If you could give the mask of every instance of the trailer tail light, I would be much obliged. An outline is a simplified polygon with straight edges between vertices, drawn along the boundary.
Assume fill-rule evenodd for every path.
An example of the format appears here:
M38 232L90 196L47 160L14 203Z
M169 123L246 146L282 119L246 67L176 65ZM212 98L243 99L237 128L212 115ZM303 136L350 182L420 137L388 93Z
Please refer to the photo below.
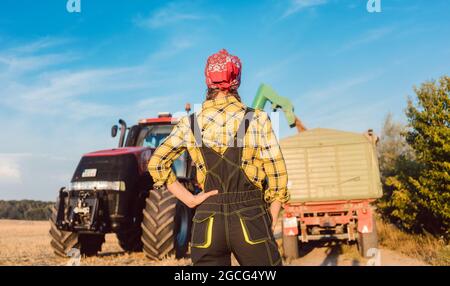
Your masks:
M283 231L284 235L290 236L294 236L298 235L298 224L297 217L287 214L283 219Z

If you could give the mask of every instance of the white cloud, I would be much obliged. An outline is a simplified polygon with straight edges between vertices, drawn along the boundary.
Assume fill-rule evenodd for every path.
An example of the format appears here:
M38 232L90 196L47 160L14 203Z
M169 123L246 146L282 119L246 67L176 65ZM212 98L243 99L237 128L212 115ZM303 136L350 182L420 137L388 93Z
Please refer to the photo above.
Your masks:
M374 73L357 76L336 82L329 85L320 89L314 90L309 92L304 95L306 98L310 98L311 100L310 102L317 100L322 102L324 99L339 95L347 91L352 88L362 84L366 83L371 80L378 76L379 76L380 72L374 72Z
M72 54L67 54L64 53L60 54L52 54L37 56L22 56L10 55L6 54L0 55L0 76L2 73L11 75L11 73L18 73L31 72L45 67L54 66L66 62L74 60L75 56Z
M63 52L41 53L44 48L64 44L66 40L51 39L47 38L17 47L0 50L0 105L29 115L38 114L55 116L56 115L77 120L95 117L116 115L124 112L123 108L103 99L124 94L146 94L153 86L162 85L166 79L163 73L155 67L158 61L165 60L195 45L189 36L179 37L175 36L168 39L161 49L151 54L149 58L134 66L100 67L80 69L68 69L64 66L54 66L67 61L76 59ZM137 102L130 102L127 107L131 108ZM40 52L33 54L33 49Z
M134 22L137 26L147 28L154 29L163 27L175 24L180 22L198 20L203 19L200 15L193 13L186 12L184 8L178 4L172 3L154 12L148 17L137 16L134 20Z
M323 84L324 86L302 94L301 98L297 98L294 103L301 108L302 112L299 112L299 116L306 124L308 128L313 128L316 126L326 126L329 128L335 128L354 131L361 132L370 127L375 128L374 122L378 122L379 117L384 116L384 112L372 112L375 110L381 111L389 104L378 99L374 99L364 91L361 91L362 87L378 79L384 74L385 70L373 70L369 73L361 74Z
M3 86L5 95L0 100L0 104L25 113L44 114L62 114L66 116L70 116L82 112L86 117L102 115L110 110L107 104L101 104L85 100L81 101L79 97L88 97L99 93L123 91L143 88L146 84L134 81L127 82L121 79L126 79L130 80L131 69L127 68L112 68L110 69L90 69L70 72L66 71L59 71L51 73L37 73L36 76L31 78L18 76L13 78L0 79L0 82Z
M329 0L291 0L288 8L284 13L282 17L283 18L284 18L299 12L305 9L326 4Z
M365 33L343 45L341 48L336 51L336 53L338 53L349 50L353 49L360 46L369 44L379 40L386 36L390 34L394 31L394 27L381 27L383 28L372 29L365 32Z
M14 46L0 50L0 80L3 79L13 80L17 76L33 73L42 69L53 67L79 59L79 56L71 52L46 52L46 49L52 47L57 47L69 42L69 39L47 38L39 39L32 42L23 44L18 46Z
M0 199L37 199L54 200L57 194L57 190L62 186L66 185L70 180L71 175L77 159L72 159L62 156L57 156L50 154L24 153L0 153Z
M158 51L152 54L149 60L154 61L160 61L174 56L185 50L194 46L194 41L190 38L189 38L182 36L177 36L175 37L174 37L165 45Z
M282 74L282 72L286 67L287 66L291 64L295 64L299 59L300 58L300 54L295 54L288 56L285 58L274 63L271 63L267 64L260 69L256 71L257 72L253 75L253 79L257 81L265 80L273 78L275 76Z
M5 156L0 156L0 182L15 183L19 183L21 179L21 174L18 162L13 158Z
M158 103L161 99L161 98L150 97L138 101L136 105L138 108L143 109L147 109L152 106ZM165 101L166 100L170 99L170 97L165 97Z
M59 115L65 118L80 119L118 114L121 110L113 105L107 99L112 97L116 94L143 93L161 82L161 78L155 78L152 65L147 62L135 66L101 67L78 69L69 69L62 67L51 68L52 66L69 60L65 53L48 53L39 55L31 54L24 56L18 52L10 52L14 49L0 51L0 85L2 89L0 100L0 105L9 109L19 111L27 115L37 114L48 115ZM166 59L194 44L187 38L181 39L174 38L160 51L155 52L148 60ZM29 44L34 47L43 46L36 44ZM32 47L25 49L31 51Z
M11 51L19 53L35 53L42 50L62 45L66 44L72 41L72 39L66 38L65 38L43 37L31 42L22 45L16 46L10 49Z
M342 129L357 132L363 132L369 129L374 129L376 133L379 129L379 123L385 115L386 106L391 104L392 100L388 99L389 100L379 100L365 101L363 102L355 100L346 100L338 103L332 106L328 106L324 105L317 108L313 116L310 115L314 120L316 126L326 126L330 128ZM381 111L379 112L374 112L374 110Z

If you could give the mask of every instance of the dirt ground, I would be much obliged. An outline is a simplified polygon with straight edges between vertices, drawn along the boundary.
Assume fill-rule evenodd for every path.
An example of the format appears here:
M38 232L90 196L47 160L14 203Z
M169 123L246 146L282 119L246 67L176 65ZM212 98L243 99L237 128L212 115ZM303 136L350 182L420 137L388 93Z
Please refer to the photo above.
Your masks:
M49 223L44 221L26 221L0 220L0 265L65 265L70 264L70 260L56 257L52 252L49 244L50 240L48 233ZM380 265L394 265L403 266L426 265L424 262L411 258L387 249L381 249L380 260L368 260L360 258L355 245L349 245L341 243L315 243L302 248L301 253L301 258L290 261L285 261L284 265L307 266L343 266L375 264ZM190 259L177 260L171 257L161 261L152 261L146 258L143 253L135 253L129 254L121 250L114 235L106 235L106 242L103 246L102 251L97 257L81 258L81 265L143 265L148 266L167 265L171 266L180 265L190 265Z

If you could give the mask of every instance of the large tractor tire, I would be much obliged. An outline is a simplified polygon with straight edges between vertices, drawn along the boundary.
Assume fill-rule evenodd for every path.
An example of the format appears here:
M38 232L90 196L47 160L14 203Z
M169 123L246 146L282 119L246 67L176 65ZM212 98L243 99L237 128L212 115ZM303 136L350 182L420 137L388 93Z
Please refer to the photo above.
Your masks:
M177 200L167 189L163 188L158 190L151 190L147 199L146 200L146 204L143 212L142 233L143 250L147 257L154 260L160 260L174 253L175 249L174 239L175 219Z
M120 232L116 234L119 244L124 251L131 252L138 252L142 251L143 247L143 244L141 239L142 233L142 229L140 225L138 226L134 226L129 229L125 231Z
M297 259L299 256L299 247L298 242L299 244L298 237L296 236L288 236L283 233L282 241L283 243L283 254L285 258L292 259Z
M188 251L191 229L192 219L194 211L175 198L166 188L159 190L151 190L147 199L143 213L142 230L142 234L143 250L147 257L153 260L160 260L170 255L175 254L176 259L186 257Z
M365 258L369 258L373 256L375 254L370 251L370 249L378 249L378 238L375 217L373 217L372 220L373 227L373 231L370 233L359 233L358 231L357 243L358 249L361 256Z
M52 208L52 214L50 220L50 226L51 224L50 232L51 240L50 244L55 254L61 257L68 257L68 253L73 249L79 249L81 255L86 256L95 256L100 250L101 252L101 247L105 240L104 235L90 234L82 234L71 232L66 231L62 231L57 228L55 223L56 219L56 209Z

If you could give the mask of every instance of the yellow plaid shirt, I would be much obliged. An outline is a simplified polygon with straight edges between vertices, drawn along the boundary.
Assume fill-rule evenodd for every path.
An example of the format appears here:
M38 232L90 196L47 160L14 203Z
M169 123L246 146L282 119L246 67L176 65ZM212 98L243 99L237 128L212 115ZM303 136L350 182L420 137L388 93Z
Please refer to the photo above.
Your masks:
M287 187L287 173L285 163L277 140L272 128L271 122L266 112L260 110L256 110L243 141L242 168L249 179L262 190L264 181L268 179L264 196L266 201L270 203L275 200L286 202L289 198ZM195 139L190 127L189 116L181 118L170 134L156 150L152 156L148 166L149 171L154 181L154 186L158 188L165 184L172 184L177 178L171 168L172 164L183 152L187 150L196 166L198 183L203 187L207 171L200 151L195 145ZM204 144L212 148L218 153L223 154L228 146L232 144L235 135L245 112L245 105L232 96L205 101L198 115L198 123L201 129Z

